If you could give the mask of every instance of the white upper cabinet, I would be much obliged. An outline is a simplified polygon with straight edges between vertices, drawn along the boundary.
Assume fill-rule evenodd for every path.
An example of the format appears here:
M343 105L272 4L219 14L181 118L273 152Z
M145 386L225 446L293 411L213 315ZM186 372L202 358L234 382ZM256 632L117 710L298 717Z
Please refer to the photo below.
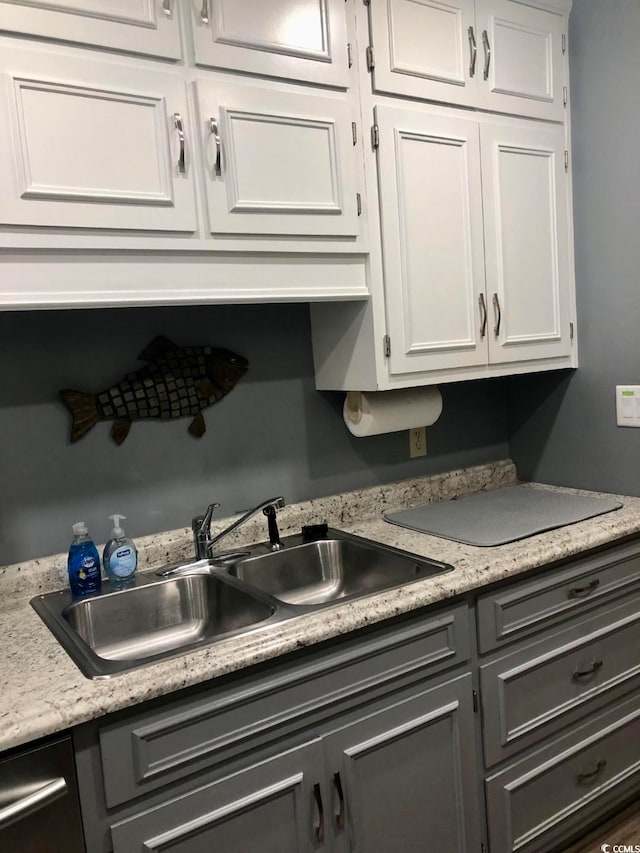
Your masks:
M566 20L562 4L555 8L549 2L541 9L512 0L377 0L370 5L372 41L374 51L373 84L376 91L502 112L560 121L564 120L565 100L563 48Z
M393 374L480 365L486 363L486 345L481 336L478 305L485 292L479 135L477 120L434 115L393 107L378 107L375 114L379 130L378 164L388 331L392 342L389 367Z
M177 17L177 4L184 0L0 0L0 31L114 49L120 51L144 54L171 59L181 58L180 32Z
M132 76L130 66L24 49L4 48L0 111L5 119L0 125L0 224L12 226L46 226L56 228L89 228L152 231L194 232L197 226L191 159L191 142L186 87L182 78L141 67Z
M462 369L566 357L571 355L570 321L571 282L568 180L564 166L564 132L561 126L505 119L465 118L440 112L387 106L375 109L379 131L378 162L387 327L391 342L388 366L391 375L444 371L453 376Z
M568 181L564 166L564 132L562 127L544 124L536 127L483 122L481 126L487 293L491 306L488 338L491 363L497 363L567 356L571 353L570 327L570 303L571 283Z
M344 88L349 85L349 76L345 8L345 0L230 0L188 0L192 10L193 36L196 62L201 65Z
M248 84L200 79L196 83L205 167L205 186L210 233L214 235L236 234L297 235L332 237L356 237L359 232L356 176L361 172L352 133L352 111L345 94L310 90L304 93L285 86Z

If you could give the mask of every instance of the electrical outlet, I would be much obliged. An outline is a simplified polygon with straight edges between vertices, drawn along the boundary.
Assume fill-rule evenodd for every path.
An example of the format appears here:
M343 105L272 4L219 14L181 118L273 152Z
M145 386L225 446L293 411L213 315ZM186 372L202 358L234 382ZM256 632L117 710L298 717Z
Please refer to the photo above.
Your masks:
M427 454L426 445L426 427L420 427L409 430L410 444L410 457L413 458L424 456Z

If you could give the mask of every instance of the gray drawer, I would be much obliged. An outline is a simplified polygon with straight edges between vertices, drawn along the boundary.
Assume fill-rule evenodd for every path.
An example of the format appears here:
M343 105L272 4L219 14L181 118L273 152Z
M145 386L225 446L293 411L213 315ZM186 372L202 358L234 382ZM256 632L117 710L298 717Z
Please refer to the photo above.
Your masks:
M554 569L533 579L512 584L502 590L480 596L477 601L479 652L487 652L546 628L570 617L581 614L615 596L616 592L625 593L633 586L640 588L640 541L612 548L591 557L579 560L567 567Z
M302 728L322 714L330 715L340 701L357 702L369 690L389 688L404 676L436 673L468 660L470 652L468 606L462 603L454 608L413 617L404 622L383 628L364 636L351 635L330 649L312 652L298 662L275 663L266 674L240 676L230 685L209 687L196 697L177 699L153 710L130 715L126 720L101 726L99 730L106 804L110 808L176 780L257 748L268 741Z
M486 779L488 823L491 853L530 853L550 849L583 829L590 822L595 822L608 809L640 788L640 697L634 696L588 722L534 755Z
M489 766L540 740L638 685L640 681L640 598L623 606L602 613L565 631L519 648L480 667L485 755L485 764Z

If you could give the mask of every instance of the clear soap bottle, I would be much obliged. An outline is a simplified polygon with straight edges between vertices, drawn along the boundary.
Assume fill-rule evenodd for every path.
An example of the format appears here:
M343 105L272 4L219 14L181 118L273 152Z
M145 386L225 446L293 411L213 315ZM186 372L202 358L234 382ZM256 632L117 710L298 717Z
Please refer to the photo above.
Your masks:
M111 532L111 537L104 547L103 556L103 565L111 585L124 585L132 581L137 567L137 550L132 540L125 536L125 532L120 523L127 518L122 515L113 515L109 517L113 522L113 528Z

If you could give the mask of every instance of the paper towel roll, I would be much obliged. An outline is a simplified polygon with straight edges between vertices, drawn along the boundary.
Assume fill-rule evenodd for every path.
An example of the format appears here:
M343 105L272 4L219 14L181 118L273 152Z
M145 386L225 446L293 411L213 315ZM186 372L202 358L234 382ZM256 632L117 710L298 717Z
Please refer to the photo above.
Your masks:
M442 413L442 399L439 389L434 386L412 389L402 389L379 392L348 392L344 402L343 415L346 425L354 436L362 437L432 425Z

